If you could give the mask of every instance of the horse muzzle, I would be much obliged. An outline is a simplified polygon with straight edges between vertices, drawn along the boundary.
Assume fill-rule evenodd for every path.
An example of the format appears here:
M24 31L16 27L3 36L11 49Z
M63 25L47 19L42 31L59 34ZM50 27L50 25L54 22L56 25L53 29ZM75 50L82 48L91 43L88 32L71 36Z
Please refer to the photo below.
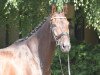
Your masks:
M71 44L70 43L66 45L65 44L61 45L60 46L62 52L69 52L71 48Z

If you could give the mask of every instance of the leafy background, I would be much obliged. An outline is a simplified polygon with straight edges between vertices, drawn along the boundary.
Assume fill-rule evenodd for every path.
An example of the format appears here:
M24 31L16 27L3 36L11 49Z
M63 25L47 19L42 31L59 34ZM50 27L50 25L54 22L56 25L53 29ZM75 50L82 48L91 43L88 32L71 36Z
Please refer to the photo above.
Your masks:
M70 53L70 61L71 71L71 75L99 75L100 73L100 49L99 51L100 47L100 44L94 46L90 44L87 44L83 42L84 43L76 43L72 44L72 47ZM59 48L55 54L55 56L53 60L52 67L52 75L63 75L63 73L64 71L64 75L68 74L67 63L68 63L67 60L67 54L65 54L61 52L60 52ZM61 67L59 57L59 53L61 57L63 71L62 73Z
M26 36L26 35L42 21L44 17L48 16L50 13L50 9L49 2L50 0L16 0L0 0L0 26L1 26L5 25L7 29L8 28L12 28L12 26L17 26L19 30L19 38ZM77 43L77 40L71 39L72 47L70 52L70 56L71 72L72 75L100 75L100 44L94 45L88 44L83 42L81 43ZM91 28L92 27L94 28L98 35L99 38L100 36L100 0L69 0L67 1L75 6L75 11L80 9L81 6L83 13L80 13L80 14L85 16L84 18L86 19L87 27ZM51 70L52 68L52 75L61 75L62 73L59 60L59 54L61 57L63 70L64 74L67 74L67 54L63 54L59 49L58 47L55 53L54 58L53 60ZM77 19L77 17L79 17L79 15L76 16L75 18L75 22Z

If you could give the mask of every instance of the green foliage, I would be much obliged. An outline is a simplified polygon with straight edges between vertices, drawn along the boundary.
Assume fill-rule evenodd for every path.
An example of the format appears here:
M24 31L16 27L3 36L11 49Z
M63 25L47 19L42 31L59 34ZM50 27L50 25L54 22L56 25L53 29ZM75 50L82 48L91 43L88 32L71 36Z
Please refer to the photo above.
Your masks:
M11 18L13 14L15 18L11 20L15 20L17 23L20 22L18 23L22 25L19 25L20 31L21 33L22 31L23 36L30 31L32 30L30 29L27 30L26 28L27 28L26 25L28 26L35 27L41 20L42 22L43 17L48 15L49 7L49 5L53 4L52 3L56 4L58 12L61 12L63 8L63 5L66 3L70 2L74 3L75 8L77 11L80 7L83 8L83 12L85 13L81 13L81 14L86 16L86 20L87 22L86 27L90 27L88 28L94 27L94 28L97 32L100 38L100 15L99 17L100 13L100 0L89 0L91 1L87 0L37 0L39 1L33 0L29 0L31 1L25 0L6 0L8 1L4 0L4 1L1 0L0 3L1 12L0 13L3 16L0 16L1 20L2 19L0 23L6 23L7 19L9 19L10 16ZM20 26L22 27L26 27L25 29L20 28ZM25 23L26 21L27 19L27 23ZM11 15L11 16L8 15L12 14Z
M81 7L82 7L85 14L86 18L86 23L87 21L86 27L90 27L89 28L93 27L95 31L96 30L97 31L99 38L100 36L100 15L99 17L100 13L100 0L73 0L74 2L75 9L77 10ZM84 14L80 13L83 15L84 15Z
M9 6L9 5L12 6L18 10L19 9L18 6L21 1L22 3L22 0L7 0L7 2L5 4L5 8Z
M71 70L71 74L74 75L99 75L100 73L100 52L99 48L100 50L100 45L96 45L94 46L83 43L79 44L76 44L72 45L72 48L70 52L70 58ZM55 56L53 60L52 67L52 75L61 75L61 70L59 60L59 53L61 56L62 63L63 69L63 71L65 75L69 73L68 72L67 65L68 67L67 62L67 54L61 53L59 49L58 49L56 53L55 52Z
M38 24L44 17L49 15L49 6L48 2L51 0L28 0L6 0L0 0L0 26L3 25L7 25L11 26L14 25L18 25L19 30L19 34L23 34L21 35L24 36L32 30L32 28L36 27ZM100 73L100 49L100 45L98 45L94 46L83 43L79 44L81 45L75 43L75 45L73 42L72 48L70 52L70 56L71 70L72 75L99 75ZM86 16L87 22L87 27L91 27L92 26L97 30L99 35L100 35L100 15L100 2L99 2L100 0L90 0L92 1L86 0L70 0L72 3L73 1L76 9L77 10L80 8L78 7L82 7L84 11L83 12L82 14ZM65 54L61 53L59 49L58 49L53 60L52 67L52 75L61 75L61 69L59 61L59 55L61 55L62 65L64 74L67 74L68 70L67 69L67 54ZM59 3L56 5L59 6Z
M41 0L43 1L39 0L38 1L36 0L29 0L31 1L25 0L8 0L4 2L2 7L0 8L2 8L1 12L2 10L2 13L0 13L1 14L0 17L2 20L0 23L4 23L3 24L4 25L10 25L8 26L13 25L17 25L19 29L19 33L21 36L22 37L27 35L32 29L32 28L36 27L39 23L39 22L43 20L43 18L49 15L48 9L49 7L48 0ZM1 5L1 3L4 1L1 1L0 4ZM0 24L1 26L2 24Z
M49 3L49 5L55 4L57 9L57 12L62 12L63 10L63 5L66 3L68 3L68 0L50 0Z

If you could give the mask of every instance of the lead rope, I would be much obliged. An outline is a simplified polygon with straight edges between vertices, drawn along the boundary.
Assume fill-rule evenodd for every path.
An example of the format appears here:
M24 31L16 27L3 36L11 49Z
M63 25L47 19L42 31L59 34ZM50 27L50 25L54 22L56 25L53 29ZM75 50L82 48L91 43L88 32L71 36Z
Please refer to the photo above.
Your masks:
M59 55L59 60L61 69L62 75L64 75L63 68L62 69L62 64L60 54Z
M69 53L68 54L68 61L67 59L68 63L68 75L71 75L70 68L70 64ZM62 75L64 75L63 68L62 69L62 64L60 55L59 53L59 58L60 64Z
M69 55L69 51L68 54L68 74L71 75L70 68L70 62Z

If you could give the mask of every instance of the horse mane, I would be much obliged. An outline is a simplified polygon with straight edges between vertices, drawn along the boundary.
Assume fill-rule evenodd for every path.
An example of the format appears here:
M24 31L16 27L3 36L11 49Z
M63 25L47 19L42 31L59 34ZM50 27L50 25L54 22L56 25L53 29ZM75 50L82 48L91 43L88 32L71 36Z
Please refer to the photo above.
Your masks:
M17 40L18 41L16 41L13 43L21 42L26 40L31 36L40 28L41 28L41 27L46 21L48 17L45 17L42 22L40 22L37 26L36 28L35 26L35 30L33 27L33 29L27 36Z

